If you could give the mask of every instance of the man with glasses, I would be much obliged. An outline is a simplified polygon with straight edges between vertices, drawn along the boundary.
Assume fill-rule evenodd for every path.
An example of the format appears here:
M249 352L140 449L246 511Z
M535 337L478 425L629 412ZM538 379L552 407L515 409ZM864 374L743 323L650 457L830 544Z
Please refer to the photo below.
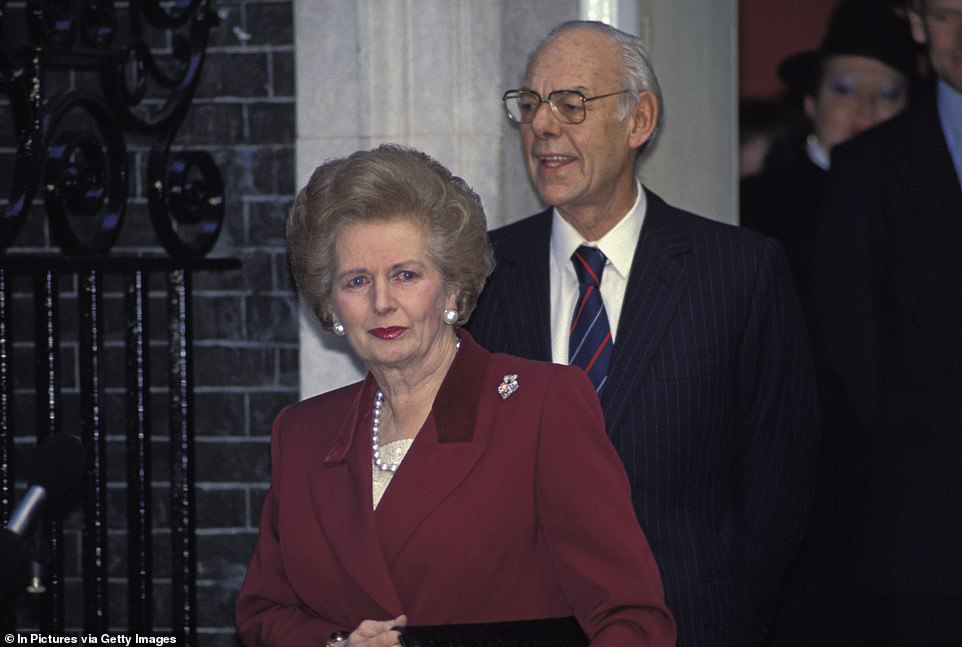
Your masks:
M599 394L610 437L620 454L632 484L635 508L662 571L668 604L676 618L680 646L743 646L757 643L769 621L806 525L813 484L816 449L814 384L808 343L787 262L775 241L673 208L642 186L634 173L639 153L653 137L662 113L659 86L640 40L604 24L575 21L556 27L531 55L522 87L503 94L506 116L518 125L530 178L548 210L491 233L498 262L468 328L488 349L583 366ZM565 430L559 428L555 443L565 443Z

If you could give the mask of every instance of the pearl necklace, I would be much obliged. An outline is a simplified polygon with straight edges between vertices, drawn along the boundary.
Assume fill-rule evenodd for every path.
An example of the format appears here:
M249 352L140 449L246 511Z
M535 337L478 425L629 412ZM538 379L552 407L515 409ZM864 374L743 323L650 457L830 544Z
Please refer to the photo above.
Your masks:
M380 454L379 433L384 397L382 390L378 389L374 397L371 429L372 447L374 465L382 471L394 473L397 469L399 464L392 464L382 461Z
M374 465L382 471L393 473L398 469L399 463L392 464L384 462L381 458L380 453L379 434L384 398L383 392L378 388L374 397L371 428L372 450ZM459 337L456 341L456 352L460 349L461 341Z

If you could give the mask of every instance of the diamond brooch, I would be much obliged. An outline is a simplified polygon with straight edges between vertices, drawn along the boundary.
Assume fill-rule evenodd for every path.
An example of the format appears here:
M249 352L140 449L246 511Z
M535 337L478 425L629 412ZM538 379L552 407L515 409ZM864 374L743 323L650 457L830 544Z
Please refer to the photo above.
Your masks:
M501 395L502 399L506 399L518 390L519 386L517 374L504 375L502 382L498 387L498 393Z

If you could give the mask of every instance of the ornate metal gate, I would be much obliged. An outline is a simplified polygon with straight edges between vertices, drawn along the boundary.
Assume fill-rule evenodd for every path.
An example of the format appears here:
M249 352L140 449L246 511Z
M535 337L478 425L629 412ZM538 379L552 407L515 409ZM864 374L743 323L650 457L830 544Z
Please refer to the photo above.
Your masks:
M51 632L171 633L184 645L196 642L191 281L195 273L239 268L238 260L206 257L217 241L224 215L223 183L216 161L205 151L179 149L173 144L198 86L208 40L217 18L206 0L108 2L103 0L0 2L0 189L7 189L0 229L0 525L6 525L17 502L18 459L32 443L58 433L80 435L85 452L79 527L50 513L38 527L30 559L35 578L4 601L0 622L11 629L29 627ZM169 567L162 569L170 591L169 607L156 598L157 530L156 461L152 460L152 442L161 434L170 443L168 487ZM157 244L154 253L116 254L131 202L145 203ZM166 385L152 390L166 393L166 412L151 404L151 348L161 341L165 347ZM126 545L110 543L108 498L120 491L126 495ZM79 398L72 413L63 398L64 379L74 379ZM122 334L122 353L109 355L104 337ZM65 555L80 546L80 573L65 564ZM162 335L151 332L151 313L165 323ZM149 299L151 294L164 293L165 314ZM103 306L105 295L123 311L119 317ZM109 406L110 394L122 393L123 408ZM111 452L109 439L120 437L123 453ZM108 385L107 374L121 374L122 387ZM32 389L33 410L19 404Z

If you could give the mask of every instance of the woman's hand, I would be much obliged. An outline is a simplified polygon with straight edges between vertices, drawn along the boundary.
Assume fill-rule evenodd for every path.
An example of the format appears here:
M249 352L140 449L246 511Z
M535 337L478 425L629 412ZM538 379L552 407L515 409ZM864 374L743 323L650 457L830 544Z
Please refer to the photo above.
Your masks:
M397 632L392 630L394 627L405 626L407 622L407 617L403 614L393 620L385 621L364 620L350 635L348 641L348 647L392 647L400 645Z

